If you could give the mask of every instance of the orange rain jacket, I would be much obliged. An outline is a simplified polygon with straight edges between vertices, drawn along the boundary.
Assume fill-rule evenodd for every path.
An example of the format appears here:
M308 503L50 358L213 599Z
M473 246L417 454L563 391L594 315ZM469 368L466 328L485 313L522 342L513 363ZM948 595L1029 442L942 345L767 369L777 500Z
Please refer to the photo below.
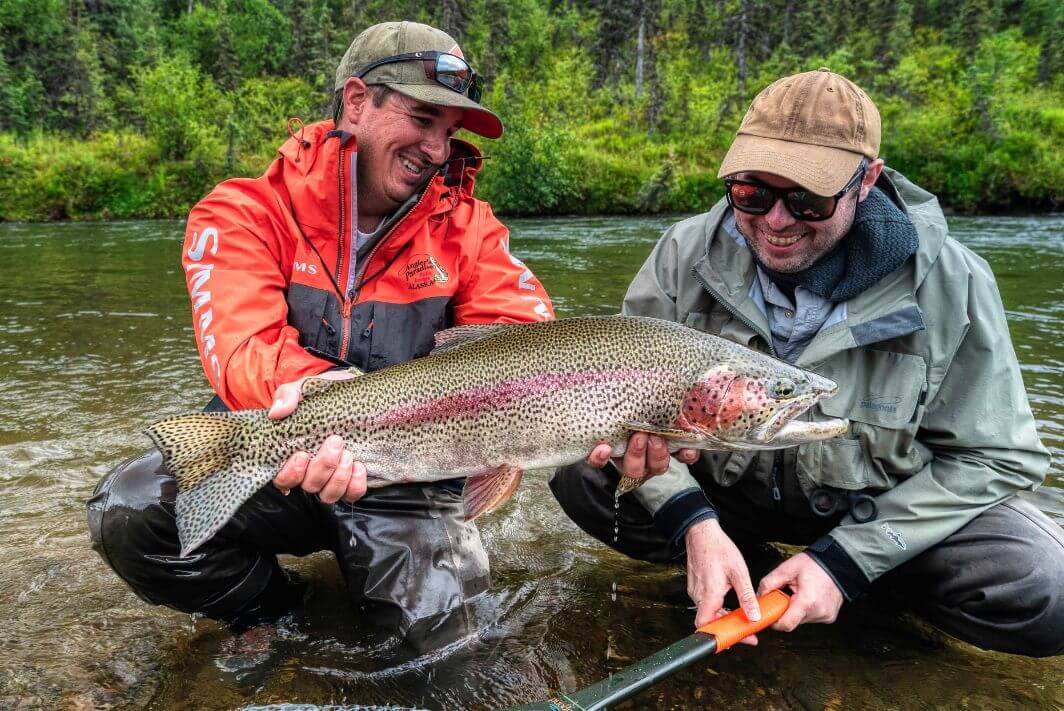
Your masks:
M355 252L354 182L357 151L353 135L335 130L331 121L310 125L283 144L276 159L261 178L225 180L193 208L188 220L182 258L191 300L196 341L207 379L230 409L268 407L278 385L325 371L342 361L370 371L429 353L437 331L457 325L553 319L552 305L539 280L508 250L508 230L495 218L488 203L472 198L474 177L480 166L480 154L469 144L454 139L447 170L435 176L377 242Z

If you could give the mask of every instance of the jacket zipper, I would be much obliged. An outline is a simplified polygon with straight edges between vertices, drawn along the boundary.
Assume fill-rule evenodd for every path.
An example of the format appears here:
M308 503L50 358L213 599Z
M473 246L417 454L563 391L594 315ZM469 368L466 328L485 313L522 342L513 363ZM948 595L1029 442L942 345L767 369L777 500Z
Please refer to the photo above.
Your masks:
M338 222L338 241L336 275L338 291L340 289L339 278L342 267L345 241L344 234L345 210L345 202L343 172L345 153L345 148L341 146L339 153L337 170L340 220ZM342 318L340 343L337 356L341 359L345 359L350 336L350 320L351 306L349 294L344 290L341 294L343 300L342 305ZM357 219L357 216L349 216L349 219Z
M349 271L342 309L343 320L342 333L338 357L344 360L350 343L351 329L351 314L353 306L364 283L362 279L368 266L380 248L406 219L422 204L428 191L427 185L417 202L378 240L364 260L356 265L356 272ZM345 151L341 149L338 170L338 177L340 185L340 220L338 240L338 259L337 274L339 274L343 256L344 234L343 226L344 218L343 175L343 158ZM373 327L372 321L362 333L362 338L368 338L372 331ZM351 243L351 262L357 251L357 244ZM357 215L351 215L350 219L357 220Z
M760 331L756 326L743 316L714 290L696 268L692 268L692 272L696 279L711 296L715 301L734 317L764 339L772 356L777 358L779 357L770 338ZM782 450L775 450L771 470L772 494L775 509L780 513L783 509L783 481L781 477L782 461Z

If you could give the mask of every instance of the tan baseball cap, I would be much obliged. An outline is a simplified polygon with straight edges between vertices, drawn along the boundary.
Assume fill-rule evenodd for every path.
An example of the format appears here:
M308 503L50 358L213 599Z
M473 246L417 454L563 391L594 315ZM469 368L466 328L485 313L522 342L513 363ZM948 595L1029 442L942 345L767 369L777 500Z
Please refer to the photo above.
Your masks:
M356 37L340 62L335 75L335 90L342 89L346 81L374 62L392 56L419 52L438 51L464 57L456 41L447 33L427 25L406 21L382 23L369 27ZM373 69L362 78L366 84L382 84L409 97L431 104L462 108L464 112L462 124L464 128L487 138L498 138L504 132L499 116L465 96L427 77L422 61L412 60L384 64Z
M748 171L768 172L795 182L816 194L825 196L837 194L854 175L863 156L872 159L878 158L881 136L880 115L875 105L859 87L844 77L824 68L781 78L760 92L750 106L722 163L718 174L720 178Z

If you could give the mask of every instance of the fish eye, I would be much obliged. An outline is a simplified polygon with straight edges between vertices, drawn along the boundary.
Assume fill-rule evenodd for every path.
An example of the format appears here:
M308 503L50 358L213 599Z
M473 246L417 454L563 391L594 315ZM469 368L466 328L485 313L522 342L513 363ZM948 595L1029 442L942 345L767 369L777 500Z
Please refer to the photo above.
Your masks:
M774 399L782 399L790 397L796 392L796 385L792 380L785 378L781 378L773 383L770 393Z

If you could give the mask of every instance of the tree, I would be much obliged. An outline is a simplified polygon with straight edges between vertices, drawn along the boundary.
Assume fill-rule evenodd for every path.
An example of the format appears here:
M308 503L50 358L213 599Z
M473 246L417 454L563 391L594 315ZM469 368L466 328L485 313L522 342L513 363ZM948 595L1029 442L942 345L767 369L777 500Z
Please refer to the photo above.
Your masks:
M630 43L637 31L641 2L637 0L596 0L592 5L597 11L599 25L592 49L592 53L596 60L594 87L599 90L612 78L615 82L621 77L627 75L629 51Z
M147 135L156 141L164 157L179 160L189 158L197 148L216 149L221 156L221 123L229 113L229 105L210 77L202 74L184 55L179 54L173 57L161 60L156 66L137 72L137 111L144 121Z
M438 0L438 27L459 42L463 40L468 19L466 12L466 4L457 0Z

